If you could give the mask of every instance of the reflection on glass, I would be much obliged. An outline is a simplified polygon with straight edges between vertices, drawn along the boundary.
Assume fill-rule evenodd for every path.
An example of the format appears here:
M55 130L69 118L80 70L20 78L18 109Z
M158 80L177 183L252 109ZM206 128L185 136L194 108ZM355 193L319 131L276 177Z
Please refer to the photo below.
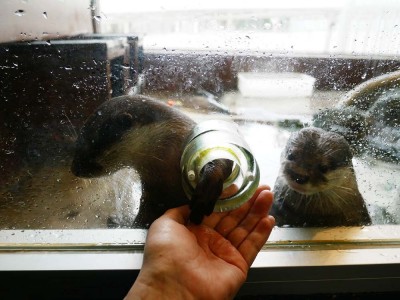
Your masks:
M114 96L137 93L153 96L178 109L197 122L214 118L237 122L260 167L262 182L273 186L279 174L281 157L291 134L311 125L344 135L354 155L351 161L343 160L354 169L358 187L373 224L398 224L400 220L400 122L400 89L398 47L393 47L400 37L400 21L394 13L400 4L383 1L344 1L329 4L317 2L299 10L299 1L282 1L278 4L253 2L247 3L246 9L222 2L216 7L213 1L205 1L204 7L189 6L181 7L155 1L146 3L146 7L131 6L102 1L101 19L96 20L102 32L48 41L31 41L23 44L7 43L0 44L0 107L0 166L1 170L0 229L83 228L109 228L116 224L131 224L137 215L142 195L142 184L137 172L129 167L108 176L86 179L74 176L70 170L77 135L85 120L98 105ZM340 172L341 161L333 159L316 163L316 156L312 161L318 168L319 180L332 176L348 176ZM306 172L297 169L293 178L297 184L313 184ZM346 195L333 192L339 208ZM23 19L25 13L12 16Z

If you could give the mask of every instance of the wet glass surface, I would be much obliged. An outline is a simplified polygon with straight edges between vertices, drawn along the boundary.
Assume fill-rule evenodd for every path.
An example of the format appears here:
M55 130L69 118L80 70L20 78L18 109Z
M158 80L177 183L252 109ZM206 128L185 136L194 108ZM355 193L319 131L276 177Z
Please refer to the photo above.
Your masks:
M66 152L65 156L45 159L42 163L28 164L23 168L11 172L7 182L2 187L0 212L2 216L0 226L4 229L28 229L109 228L110 217L133 222L138 209L141 193L141 185L137 173L131 169L124 169L112 175L100 178L86 179L75 177L70 170L71 157ZM224 102L235 101L235 110L240 114L209 114L199 113L192 109L179 108L198 122L209 119L236 120L260 167L261 173L261 183L266 183L273 187L280 168L280 157L290 135L296 128L279 126L277 121L285 120L277 118L280 109L286 108L264 100L253 99L250 105L246 100L246 105L242 107L242 98L236 94L227 94L223 100ZM397 164L376 160L370 157L356 157L353 160L360 191L373 214L380 214L373 217L373 224L383 224L389 221L372 207L381 207L394 216L398 216L398 207L400 168ZM284 114L295 124L309 123L311 115L303 114L301 120L297 119L297 114ZM262 123L259 116L273 113L274 118L263 117ZM162 99L164 95L155 95ZM171 96L164 99L171 101ZM64 130L69 130L67 125Z
M100 35L66 38L67 42L48 40L27 41L28 51L6 42L0 45L1 125L0 229L49 229L114 228L118 223L132 224L137 213L143 186L134 169L123 169L107 177L87 179L74 176L70 170L77 135L85 119L98 105L113 96L137 93L153 96L177 108L198 122L210 119L219 119L237 122L261 169L261 182L274 186L281 167L281 154L291 134L311 125L340 133L348 139L355 153L352 161L359 189L372 218L372 224L398 224L400 220L400 122L400 99L399 50L392 46L400 38L400 25L391 3L361 5L346 2L333 7L322 5L300 12L294 7L263 8L251 7L243 13L240 7L223 8L216 14L209 2L206 10L190 7L187 15L182 14L182 8L159 8L147 10L148 20L131 17L138 13L127 8L122 12L104 11L93 17L96 24L103 26ZM377 77L381 88L373 81L360 96L357 89ZM27 11L17 8L12 17L24 18ZM132 29L140 38L136 45L131 36ZM304 181L305 174L297 174L294 181ZM392 79L380 78L381 74L392 74ZM43 9L41 19L48 19L48 13ZM365 18L376 11L376 19ZM29 63L37 60L38 66ZM126 52L137 55L124 56Z

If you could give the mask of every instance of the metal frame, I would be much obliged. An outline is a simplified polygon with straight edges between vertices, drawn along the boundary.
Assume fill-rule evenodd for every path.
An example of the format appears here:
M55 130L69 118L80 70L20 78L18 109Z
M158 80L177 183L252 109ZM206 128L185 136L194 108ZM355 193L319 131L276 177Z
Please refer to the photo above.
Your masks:
M239 294L246 295L275 294L297 294L347 292L400 291L400 232L396 225L383 225L381 226L326 228L274 228L269 240L257 257L252 266L247 279ZM141 269L146 230L132 229L91 229L89 230L0 230L0 271L8 272L45 271L68 272L95 271L104 272L137 271Z
M0 230L0 270L41 270L45 269L62 270L117 269L139 269L147 231L139 229L85 229L71 230ZM400 263L400 232L397 225L382 225L380 226L324 228L281 228L275 227L269 239L257 257L252 267L257 268L284 267L326 266ZM51 257L71 257L75 258L84 257L121 257L114 262L102 260L95 266L91 266L90 260L74 263L66 262L58 262L53 266ZM38 264L36 259L31 261L29 257L43 258L43 263ZM24 264L14 258L27 259ZM126 257L128 261L122 261L122 257ZM138 258L137 262L133 257Z

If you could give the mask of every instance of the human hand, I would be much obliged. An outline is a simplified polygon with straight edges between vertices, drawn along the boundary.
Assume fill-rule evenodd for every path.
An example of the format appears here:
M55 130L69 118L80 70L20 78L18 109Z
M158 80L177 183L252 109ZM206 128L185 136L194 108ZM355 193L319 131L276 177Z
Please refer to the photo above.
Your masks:
M267 215L272 203L273 197L268 186L260 186L250 200L237 209L229 212L213 213L204 219L201 225L195 225L188 223L190 211L187 206L171 209L153 223L149 230L145 246L143 265L138 277L125 299L232 299L246 279L248 271L256 256L266 242L275 223L274 218Z

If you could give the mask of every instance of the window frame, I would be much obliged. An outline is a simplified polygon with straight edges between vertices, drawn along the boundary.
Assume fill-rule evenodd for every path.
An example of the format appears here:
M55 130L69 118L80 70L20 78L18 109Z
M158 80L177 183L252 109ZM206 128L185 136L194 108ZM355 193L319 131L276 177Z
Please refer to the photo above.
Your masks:
M323 228L281 228L275 227L270 237L251 267L248 278L239 294L296 294L348 292L395 291L400 283L400 232L396 231L397 225L380 225L378 226ZM96 229L70 230L0 230L0 271L17 271L23 273L27 271L43 272L48 271L66 272L97 271L133 271L136 275L141 267L143 259L143 249L147 231L143 229Z

